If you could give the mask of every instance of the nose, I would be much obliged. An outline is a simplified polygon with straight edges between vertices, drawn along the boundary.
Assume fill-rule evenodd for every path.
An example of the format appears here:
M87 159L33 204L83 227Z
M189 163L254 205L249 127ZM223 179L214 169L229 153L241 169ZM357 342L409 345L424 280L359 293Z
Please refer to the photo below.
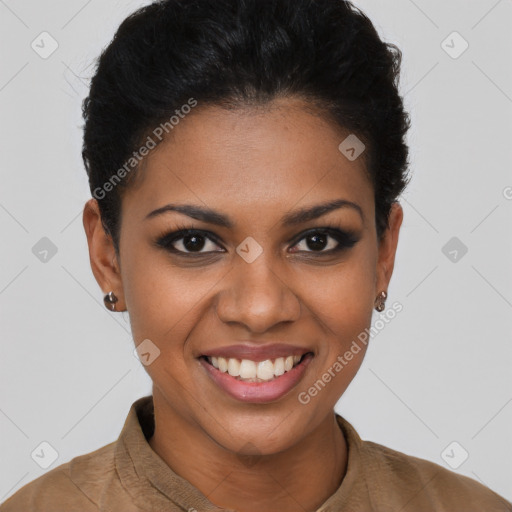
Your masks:
M271 267L264 251L254 262L248 263L241 258L235 260L233 269L228 273L222 283L224 288L217 294L216 307L218 316L223 322L241 324L248 330L255 333L262 333L270 329L279 323L296 321L300 315L300 301L291 288L292 284L285 282L284 274L277 264Z

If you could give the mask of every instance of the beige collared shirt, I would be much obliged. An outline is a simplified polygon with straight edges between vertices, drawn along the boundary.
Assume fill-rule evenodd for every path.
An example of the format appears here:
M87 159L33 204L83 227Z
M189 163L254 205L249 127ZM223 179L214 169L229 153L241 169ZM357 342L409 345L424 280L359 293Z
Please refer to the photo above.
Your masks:
M119 437L116 441L90 453L77 457L51 470L23 487L0 506L0 512L139 512L144 511L165 512L203 512L224 510L211 503L198 489L175 473L152 449L147 441L153 434L154 424L152 396L146 396L133 403ZM512 512L512 504L474 480L450 471L434 463L398 452L375 443L361 440L354 428L341 416L337 415L338 424L344 433L348 448L347 472L339 488L316 512Z

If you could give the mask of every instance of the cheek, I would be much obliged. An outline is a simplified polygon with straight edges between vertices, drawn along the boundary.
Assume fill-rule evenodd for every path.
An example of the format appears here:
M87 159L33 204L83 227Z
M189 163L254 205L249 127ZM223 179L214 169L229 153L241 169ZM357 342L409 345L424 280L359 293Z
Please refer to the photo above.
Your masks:
M165 257L145 254L141 250L137 255L131 256L123 270L125 274L123 285L127 307L130 312L131 327L135 346L149 340L157 347L158 351L150 344L140 346L149 346L159 356L143 367L154 383L162 389L178 389L182 392L171 394L169 400L177 410L186 410L183 399L191 387L188 362L184 356L187 338L200 316L199 312L204 305L204 298L208 289L204 281L190 278L191 271L186 278L183 271L171 266Z
M344 264L336 266L336 270L329 272L317 272L314 284L309 280L304 284L307 288L307 304L316 323L322 330L324 338L322 349L318 355L313 381L308 382L302 390L315 396L321 393L329 404L336 402L351 382L361 365L367 348L367 330L371 323L375 297L375 263L370 248L364 248L351 256ZM321 401L315 401L315 407L320 405Z
M132 331L136 343L148 338L154 341L162 351L184 350L180 343L185 339L204 312L208 298L208 292L221 276L196 270L180 268L172 265L164 253L155 256L155 252L140 251L129 256L123 269L123 284L125 299L130 315Z
M174 411L184 417L190 417L197 405L204 403L203 390L196 387L196 382L193 376L193 361L188 346L192 331L202 324L211 307L211 290L222 278L225 271L216 272L173 266L165 253L158 254L140 249L136 254L127 255L123 269L123 286L127 307L130 312L131 327L136 346L148 338L158 347L159 355L151 363L143 366L153 383ZM195 420L200 423L200 413ZM207 400L201 410L207 406ZM209 417L204 422L210 421Z
M349 335L354 334L354 330L364 330L370 321L375 299L375 279L376 273L375 258L370 247L359 247L345 262L322 272L317 269L311 278L304 281L303 299L313 311L314 315L321 319L334 335L339 335L343 340Z

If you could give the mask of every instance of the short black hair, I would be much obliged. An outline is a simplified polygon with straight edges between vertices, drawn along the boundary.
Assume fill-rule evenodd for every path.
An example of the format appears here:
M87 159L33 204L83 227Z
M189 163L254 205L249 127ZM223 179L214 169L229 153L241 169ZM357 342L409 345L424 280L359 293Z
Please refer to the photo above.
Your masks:
M214 105L230 108L266 105L278 97L303 97L342 129L354 134L365 144L365 167L374 189L376 229L379 239L387 226L391 206L408 183L408 148L404 139L411 123L398 91L402 53L396 45L382 41L369 18L348 0L161 0L140 8L123 21L112 40L99 57L88 95L81 106L85 122L82 153L92 195L98 200L103 225L119 252L122 191L129 186L139 167L137 152L159 125L169 132L174 117L188 104Z

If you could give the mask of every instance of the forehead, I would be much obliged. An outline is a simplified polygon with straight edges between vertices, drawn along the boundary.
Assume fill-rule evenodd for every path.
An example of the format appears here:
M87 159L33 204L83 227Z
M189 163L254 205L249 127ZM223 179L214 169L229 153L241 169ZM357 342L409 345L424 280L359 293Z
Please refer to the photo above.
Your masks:
M214 106L198 107L182 119L164 141L147 156L143 166L141 179L127 191L123 199L123 215L128 209L139 217L158 207L170 202L189 202L228 210L237 209L237 215L272 212L279 206L284 210L321 200L342 198L357 202L369 213L373 211L373 189L367 176L363 156L351 161L339 151L339 146L350 134L322 116L316 114L300 100L283 99L275 102L269 107L229 110Z

